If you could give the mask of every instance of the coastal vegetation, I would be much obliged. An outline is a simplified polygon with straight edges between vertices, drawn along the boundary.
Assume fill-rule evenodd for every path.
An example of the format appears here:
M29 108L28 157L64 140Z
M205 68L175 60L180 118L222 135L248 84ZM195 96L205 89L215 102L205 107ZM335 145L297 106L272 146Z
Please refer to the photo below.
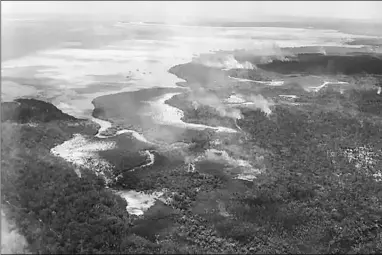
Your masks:
M31 113L15 114L10 113L2 116L21 116L2 119L2 203L9 208L9 214L29 243L28 249L33 252L42 253L217 253L378 253L382 251L381 243L382 213L380 206L382 190L380 184L375 177L381 167L381 146L380 142L381 126L369 116L380 116L376 108L380 103L379 98L368 92L354 91L355 95L348 97L335 96L331 91L324 91L315 98L315 105L332 97L344 104L351 98L359 113L358 119L338 111L324 110L320 107L295 109L287 106L278 105L269 118L261 110L242 109L243 118L237 121L244 134L236 141L226 141L232 144L244 140L246 147L261 148L266 152L266 169L253 182L233 179L224 173L222 164L203 163L196 166L196 172L188 172L184 161L173 161L155 152L155 165L136 171L129 171L132 167L145 163L144 159L133 152L129 154L131 166L124 165L118 174L122 172L122 177L113 185L127 189L149 191L166 189L171 199L167 203L159 201L140 217L130 214L125 210L126 201L105 187L104 180L94 174L91 170L81 169L81 179L76 175L72 165L51 155L48 150L55 144L62 143L75 132L96 133L95 127L53 110L45 111L45 106L55 108L48 104L36 101L36 105L45 105ZM189 153L201 153L211 147L216 136L212 132L193 138ZM344 151L354 151L361 146L369 146L374 163L357 165ZM73 121L81 123L75 131L69 127ZM33 101L19 101L21 108ZM38 123L34 127L28 123Z

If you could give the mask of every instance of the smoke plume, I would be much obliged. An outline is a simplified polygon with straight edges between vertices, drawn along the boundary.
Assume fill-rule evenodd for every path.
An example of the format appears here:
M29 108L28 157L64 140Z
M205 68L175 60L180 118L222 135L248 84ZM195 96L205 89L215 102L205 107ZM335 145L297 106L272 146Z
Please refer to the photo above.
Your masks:
M238 119L242 118L242 115L240 110L235 108L230 107L222 103L222 101L218 96L213 93L208 91L202 87L198 87L200 88L194 88L192 92L190 93L188 98L192 103L192 104L195 110L196 109L201 105L208 106L215 109L220 116L234 119Z
M27 242L25 238L20 234L15 225L15 224L8 219L7 218L4 211L2 209L1 211L1 254L24 254L29 253L27 249Z
M269 100L268 100L261 95L260 94L258 95L252 95L248 97L248 98L251 103L252 104L248 104L248 106L249 108L258 109L262 110L264 113L268 115L272 113L272 110L269 108L274 105L273 101Z
M201 54L198 58L194 58L193 61L195 63L201 64L209 67L225 69L256 69L256 66L247 61L240 62L231 54L221 54L215 53L217 54Z

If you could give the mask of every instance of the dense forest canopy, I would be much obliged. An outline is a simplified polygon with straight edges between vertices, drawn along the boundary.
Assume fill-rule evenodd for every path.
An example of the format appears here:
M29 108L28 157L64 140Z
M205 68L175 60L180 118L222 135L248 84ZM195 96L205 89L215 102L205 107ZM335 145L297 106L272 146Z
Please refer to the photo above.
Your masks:
M109 184L96 170L79 167L51 154L51 149L79 134L89 140L95 139L99 126L87 120L77 119L61 111L49 103L33 99L20 99L13 102L2 103L1 170L1 197L10 217L28 242L28 250L34 253L257 253L382 253L382 172L382 97L374 89L380 82L378 65L380 59L363 55L340 57L306 54L287 61L275 60L256 69L246 70L238 68L225 71L193 63L173 67L168 71L186 80L191 91L181 89L153 90L119 94L94 100L95 107L94 117L105 117L103 107L119 107L118 101L127 100L123 105L171 92L182 92L165 102L185 112L181 121L207 125L228 127L238 131L234 133L220 133L211 128L183 131L176 142L186 144L181 148L172 150L133 141L133 136L113 137L118 147L97 153L100 158L108 160L113 166L109 173L113 177ZM114 191L164 192L164 196L142 215L135 215L126 211L127 202ZM316 91L308 91L299 79L318 72L338 76L352 84L347 87L326 87ZM252 94L260 95L255 106L227 106L220 102L232 94L243 95L248 100ZM233 81L230 77L268 82L277 78L286 78L279 73L297 73L295 79L278 86ZM256 178L252 180L236 178L243 161L257 171ZM286 100L279 98L280 94L293 94L294 98ZM258 101L266 104L270 112L266 113ZM232 116L236 111L240 113L240 118Z

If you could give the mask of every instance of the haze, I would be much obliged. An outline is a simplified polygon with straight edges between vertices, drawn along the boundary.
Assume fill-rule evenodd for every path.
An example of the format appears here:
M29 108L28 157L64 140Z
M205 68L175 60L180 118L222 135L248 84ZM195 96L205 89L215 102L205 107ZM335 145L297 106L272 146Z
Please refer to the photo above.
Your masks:
M153 2L145 1L136 2L104 1L70 1L54 2L28 1L6 2L2 1L1 4L3 14L86 14L97 15L102 14L108 16L123 16L131 19L149 21L176 21L180 22L187 21L220 20L241 21L252 21L261 20L278 17L317 18L336 18L362 20L367 20L375 22L381 22L382 2L374 1L317 1L313 2L293 1L277 2L279 1L261 2L243 2L239 1L225 2L215 1L211 2L207 1L197 1L175 2L157 1Z

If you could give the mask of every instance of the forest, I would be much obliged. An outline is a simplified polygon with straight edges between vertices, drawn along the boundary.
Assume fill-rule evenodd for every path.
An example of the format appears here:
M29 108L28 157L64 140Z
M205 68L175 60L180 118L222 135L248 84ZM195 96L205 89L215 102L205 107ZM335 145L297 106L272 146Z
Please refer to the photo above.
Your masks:
M71 164L48 153L51 147L66 140L75 132L84 132L95 135L96 129L80 120L75 120L53 109L44 111L45 104L36 102L40 107L24 110L31 101L20 101L22 114L9 112L2 121L1 154L1 189L2 203L7 206L20 231L27 239L30 251L34 253L248 253L328 253L332 254L355 253L378 254L382 252L382 184L374 177L382 167L381 135L382 127L379 122L381 101L374 92L354 91L343 96L324 91L315 97L315 105L327 105L327 100L338 101L345 106L349 104L358 111L356 117L341 111L321 107L307 107L295 108L285 105L277 105L269 117L259 110L250 109L242 110L243 118L236 122L245 134L226 139L230 143L242 144L243 148L262 148L266 153L266 171L262 173L252 182L228 178L223 164L200 164L195 172L186 172L187 166L181 161L172 161L163 154L154 151L157 162L150 168L133 172L127 171L142 162L142 157L134 158L134 152L130 156L130 164L116 167L116 174L122 173L122 178L114 185L126 188L145 191L165 188L173 193L170 203L159 201L141 217L129 214L126 210L126 201L112 192L92 170L82 169L82 178L78 178ZM212 139L217 136L211 132L192 139L191 153L200 153L212 146ZM369 162L362 161L362 152L353 160L349 160L345 151L360 151L360 147L371 151L373 160ZM68 124L77 121L83 123L74 130ZM28 125L32 120L37 126Z

